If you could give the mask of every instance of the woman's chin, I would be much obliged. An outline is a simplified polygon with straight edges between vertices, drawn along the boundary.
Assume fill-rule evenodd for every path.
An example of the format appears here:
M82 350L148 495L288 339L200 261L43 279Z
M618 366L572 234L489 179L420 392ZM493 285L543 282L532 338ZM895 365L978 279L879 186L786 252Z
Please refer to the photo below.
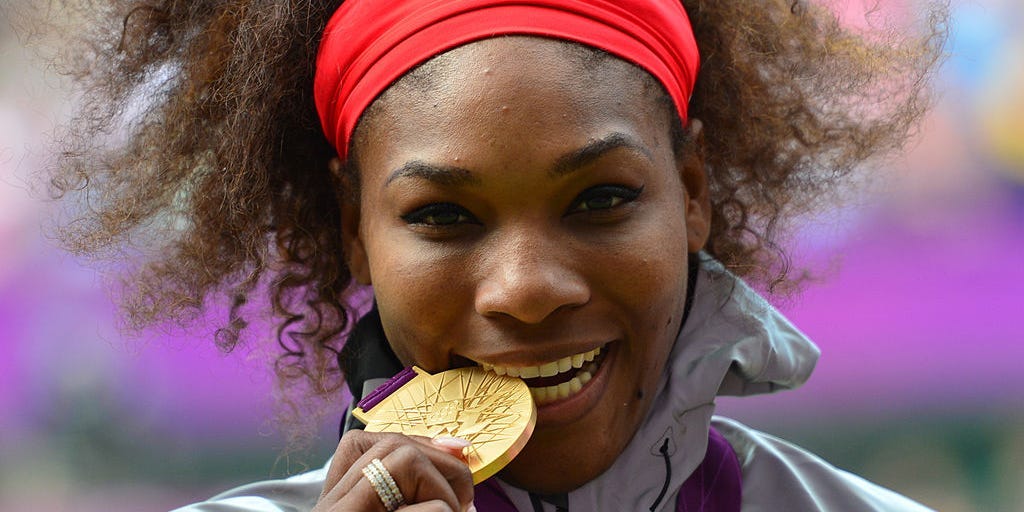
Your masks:
M553 460L552 455L545 455L543 450L538 450L539 463L527 454L527 448L523 453L502 470L498 475L501 480L515 487L534 493L546 495L551 495L571 492L598 476L605 468L597 471L589 470L580 464L564 458L560 461ZM567 463L569 467L561 467Z
M578 393L565 399L544 404L538 407L538 419L536 429L524 449L499 475L503 481L522 489L541 494L555 494L568 492L578 488L597 477L611 466L628 442L636 428L636 419L611 405L619 401L613 396L623 376L616 374L618 356L614 342L594 376Z

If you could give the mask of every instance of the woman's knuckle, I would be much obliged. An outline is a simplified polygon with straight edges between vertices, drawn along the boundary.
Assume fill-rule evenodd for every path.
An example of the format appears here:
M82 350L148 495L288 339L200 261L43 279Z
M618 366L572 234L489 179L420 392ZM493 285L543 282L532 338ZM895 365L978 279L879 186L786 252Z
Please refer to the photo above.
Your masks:
M380 439L380 446L390 451L397 451L409 446L409 441L407 437L401 434L393 433L386 433Z
M354 447L364 444L366 433L360 430L351 430L343 435L340 442L340 445L348 447Z
M396 447L391 451L394 455L408 461L415 462L423 456L421 451L417 448L408 444L403 444Z
M456 483L462 486L469 488L473 488L473 480L472 473L468 465L463 464L459 464L456 470Z

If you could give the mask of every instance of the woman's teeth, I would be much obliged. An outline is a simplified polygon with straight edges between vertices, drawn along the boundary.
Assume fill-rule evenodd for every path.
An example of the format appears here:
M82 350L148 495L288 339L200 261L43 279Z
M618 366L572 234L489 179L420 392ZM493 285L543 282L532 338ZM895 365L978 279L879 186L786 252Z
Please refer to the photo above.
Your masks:
M574 376L565 382L554 385L529 388L536 403L541 405L570 397L581 390L584 385L592 378L598 366L594 361L601 353L601 346L593 350L583 353L565 357L558 360L537 366L517 367L483 364L483 368L501 375L505 375L527 379L553 377L562 373L575 372Z
M580 391L583 385L587 383L592 377L592 373L588 371L580 371L578 374L567 382L552 386L529 388L532 395L537 405L541 405L570 397ZM596 365L592 365L596 371Z
M547 363L539 366L517 367L512 367L497 365L482 364L484 369L495 372L499 375L506 375L526 379L540 377L549 377L575 369L579 369L586 363L594 360L601 353L601 346L591 351L562 358L556 361Z

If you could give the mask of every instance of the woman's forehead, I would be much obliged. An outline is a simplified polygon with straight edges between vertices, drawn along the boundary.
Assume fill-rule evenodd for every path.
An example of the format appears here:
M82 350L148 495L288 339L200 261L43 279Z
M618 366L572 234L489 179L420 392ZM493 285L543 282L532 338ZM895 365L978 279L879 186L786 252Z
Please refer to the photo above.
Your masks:
M503 129L493 124L532 120L536 123L583 124L603 118L626 115L660 125L665 122L664 93L654 79L634 65L595 49L564 41L528 36L507 36L473 42L444 53L410 72L382 94L367 111L356 132L356 154L362 153L367 143L381 142L381 134L394 134L412 129L446 135L450 132L472 130L483 133L490 129Z

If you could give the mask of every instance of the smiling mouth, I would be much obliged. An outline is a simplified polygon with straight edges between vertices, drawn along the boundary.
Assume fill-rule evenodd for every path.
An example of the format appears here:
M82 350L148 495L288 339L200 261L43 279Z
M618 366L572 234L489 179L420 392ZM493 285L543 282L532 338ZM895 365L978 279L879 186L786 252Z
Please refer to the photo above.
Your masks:
M569 356L537 366L506 366L481 363L482 368L497 374L521 378L527 385L537 405L541 406L568 398L578 393L597 372L604 357L604 347L599 347L590 351Z

